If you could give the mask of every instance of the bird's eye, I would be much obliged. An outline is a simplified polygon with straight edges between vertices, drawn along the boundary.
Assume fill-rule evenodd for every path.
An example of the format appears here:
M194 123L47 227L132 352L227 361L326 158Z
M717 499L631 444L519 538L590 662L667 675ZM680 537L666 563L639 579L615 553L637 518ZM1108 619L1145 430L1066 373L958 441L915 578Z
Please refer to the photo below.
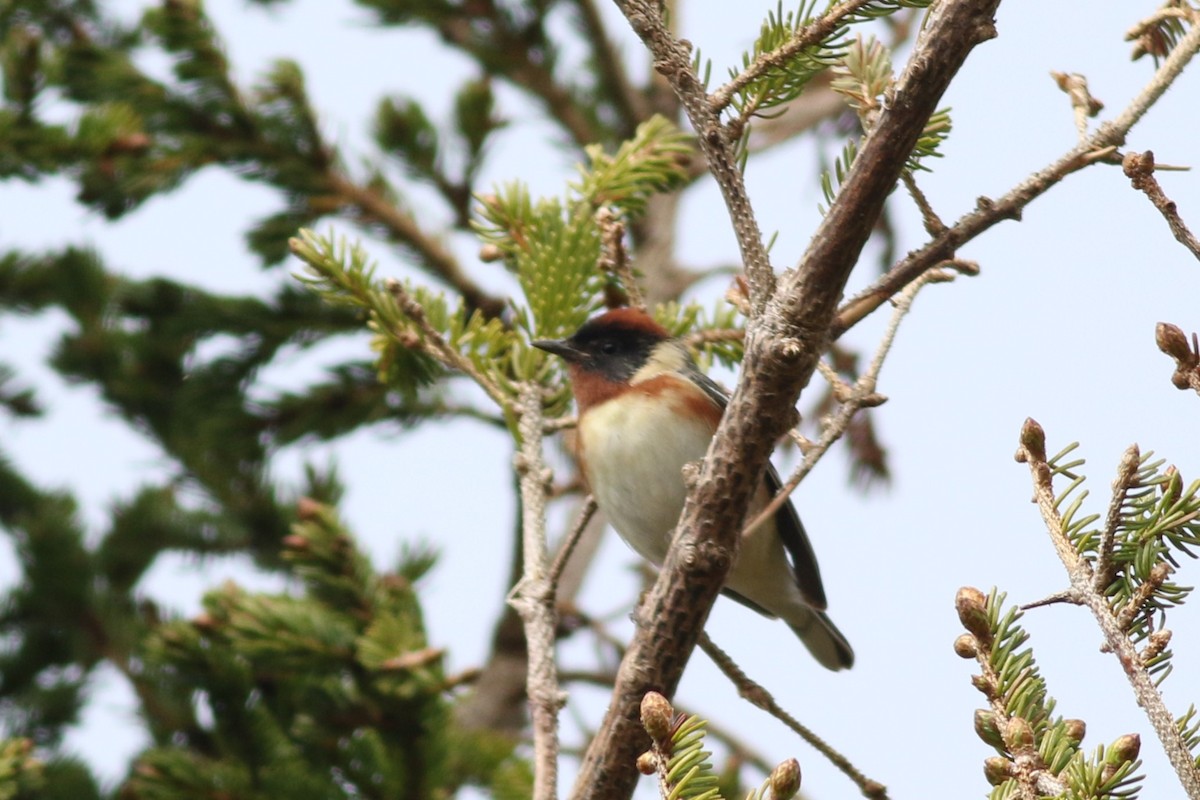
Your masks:
M611 355L616 353L618 349L618 345L616 341L612 340L606 340L601 343L600 348L601 353L607 355Z

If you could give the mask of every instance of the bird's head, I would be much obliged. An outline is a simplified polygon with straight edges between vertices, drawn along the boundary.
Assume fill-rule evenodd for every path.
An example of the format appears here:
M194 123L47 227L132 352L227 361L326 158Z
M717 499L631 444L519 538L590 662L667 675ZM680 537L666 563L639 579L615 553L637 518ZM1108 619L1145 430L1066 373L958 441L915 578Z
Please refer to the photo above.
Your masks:
M684 346L646 313L632 308L618 308L606 312L590 320L571 336L566 339L533 341L534 346L563 358L568 363L568 372L581 413L588 408L620 393L627 388L664 373L684 371L691 360Z

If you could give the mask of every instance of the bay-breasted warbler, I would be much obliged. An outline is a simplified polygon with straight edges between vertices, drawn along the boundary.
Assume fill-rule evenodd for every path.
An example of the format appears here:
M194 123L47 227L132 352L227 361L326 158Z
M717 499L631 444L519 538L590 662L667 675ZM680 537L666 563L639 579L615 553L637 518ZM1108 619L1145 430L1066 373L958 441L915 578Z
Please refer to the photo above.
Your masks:
M618 308L592 319L567 339L534 341L535 346L564 358L578 409L578 450L585 478L599 507L623 539L643 557L661 566L686 498L683 466L704 457L729 400L723 390L699 370L684 344L646 314L630 308ZM854 655L847 641L825 614L826 600L815 555L791 501L742 540L738 559L727 576L723 593L767 616L783 618L822 666L835 670L851 667ZM782 486L778 473L769 464L762 484L752 499L747 520L768 504Z

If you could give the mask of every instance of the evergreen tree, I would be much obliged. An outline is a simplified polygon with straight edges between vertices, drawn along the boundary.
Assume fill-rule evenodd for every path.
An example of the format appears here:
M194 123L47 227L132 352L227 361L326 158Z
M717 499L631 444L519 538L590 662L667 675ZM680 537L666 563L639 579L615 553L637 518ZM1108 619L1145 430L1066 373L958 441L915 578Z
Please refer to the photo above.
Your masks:
M996 3L863 0L769 11L723 84L704 55L677 37L675 3L617 2L655 67L639 76L609 13L592 3L359 0L357 6L380 31L430 33L471 67L442 120L404 86L378 101L366 153L330 135L298 63L281 59L249 81L233 65L211 14L199 0L161 0L134 17L90 0L12 0L0 8L0 175L11 184L68 180L80 205L115 222L215 168L273 190L277 210L247 227L246 246L276 279L263 294L222 292L179 277L134 278L70 235L48 251L0 251L0 320L54 313L69 321L48 362L69 383L93 387L110 411L159 448L168 473L116 502L100 531L88 528L72 491L38 484L0 443L0 521L20 573L0 610L0 798L442 798L473 786L496 798L556 797L555 764L580 773L574 796L627 796L638 765L678 797L733 796L767 773L755 797L792 797L800 784L794 760L774 767L727 735L728 766L718 774L703 747L703 722L681 716L650 688L672 692L697 641L757 706L788 716L701 632L727 563L672 557L642 607L647 615L617 668L590 674L615 693L607 718L578 762L560 755L554 640L600 625L569 605L581 578L565 574L546 543L546 503L558 503L568 531L598 533L582 489L565 467L549 482L544 438L571 426L569 394L559 369L530 340L568 334L601 308L643 304L707 364L742 365L748 387L730 406L731 423L698 477L678 534L685 546L712 528L716 550L732 547L749 498L719 497L734 470L760 471L774 442L793 428L796 396L817 369L827 381L804 394L810 418L793 486L840 439L860 484L889 478L888 455L873 422L878 372L918 290L979 271L957 249L1079 170L1119 161L1197 258L1200 248L1155 180L1153 155L1119 152L1129 128L1162 91L1138 94L1128 115L1090 130L1100 106L1078 75L1057 76L1079 122L1080 144L1059 163L955 222L943 222L917 184L943 154L952 121L940 95L989 28ZM335 470L309 467L300 484L277 479L271 467L283 449L381 427L404 429L465 418L511 437L519 502L509 605L498 607L489 662L478 671L454 675L424 622L418 581L435 566L435 551L410 541L395 564L376 566L336 511L345 489ZM1123 463L1108 515L1080 516L1078 462L1047 454L1042 429L1030 421L1020 437L1044 519L1072 581L1060 600L1089 607L1148 707L1171 667L1164 613L1188 596L1169 576L1200 542L1200 485L1132 450ZM1137 791L1140 742L1127 734L1088 755L1080 721L1060 717L1003 594L960 591L958 655L979 662L977 732L997 753L984 764L995 796L1123 797ZM812 182L824 189L823 222L794 272L771 260L742 179L749 160L795 139L813 139L829 163ZM112 787L62 747L101 666L113 667L132 688L149 743ZM684 191L712 178L729 209L743 260L725 298L714 306L684 294L708 275L684 267L674 237ZM513 90L553 128L553 145L581 163L576 178L556 196L540 197L516 176L496 186L481 177L510 127L502 95ZM198 615L180 619L145 595L140 583L167 554L243 556L287 585L275 594L214 585ZM1200 11L1171 1L1132 31L1136 56L1151 56L1164 89L1200 47ZM312 385L265 392L258 378L293 353L368 331L371 340ZM1154 725L1188 796L1199 797L1197 715L1163 710ZM13 426L44 411L36 388L10 364L0 363L0 400ZM886 198L898 184L920 209L928 240L901 258ZM1158 332L1180 388L1199 386L1197 344L1169 325ZM838 337L891 302L891 322L871 359ZM886 267L865 292L841 303L848 275L869 240ZM819 743L867 796L886 797L886 789ZM400 278L376 267L378 251L403 261Z

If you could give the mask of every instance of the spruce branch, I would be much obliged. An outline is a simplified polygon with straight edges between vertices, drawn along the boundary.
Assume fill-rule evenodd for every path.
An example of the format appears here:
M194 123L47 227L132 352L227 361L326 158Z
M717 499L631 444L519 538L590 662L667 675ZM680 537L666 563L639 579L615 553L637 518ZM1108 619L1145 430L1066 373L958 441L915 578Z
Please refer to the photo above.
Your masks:
M369 314L370 324L377 334L376 349L381 350L380 369L385 374L398 351L421 353L448 368L460 372L474 380L502 410L509 408L511 397L496 377L511 355L516 335L495 318L486 318L480 311L468 311L465 304L454 310L449 310L443 297L420 289L412 290L391 277L380 283L375 280L375 267L362 247L331 237L322 237L304 228L289 243L290 250L307 264L308 273L296 276L331 301L361 308Z
M344 174L332 171L326 175L330 186L354 212L361 223L380 226L389 240L411 249L418 257L420 266L429 274L457 291L471 309L477 308L490 317L498 317L505 307L504 300L490 295L469 278L456 257L442 241L426 232L412 215L402 210L383 196L374 188L357 184Z
M450 344L442 334L431 324L425 309L418 300L411 295L401 282L393 278L387 278L384 283L386 289L396 301L400 311L412 321L419 333L419 342L424 350L447 366L463 373L475 381L501 409L508 410L512 398L493 378L477 368L475 363Z
M555 576L550 568L545 531L546 505L552 474L545 464L543 453L543 387L536 382L520 383L514 411L518 414L519 447L514 459L521 495L523 572L521 578L510 592L508 600L523 621L528 650L527 695L530 701L534 740L534 783L533 800L553 800L557 797L558 737L558 713L566 699L559 687L554 651L557 614L555 599Z
M1200 767L1164 702L1151 671L1162 656L1144 660L1132 637L1145 632L1145 626L1134 626L1135 617L1143 617L1162 603L1178 602L1182 591L1173 586L1163 599L1151 605L1158 593L1167 591L1164 584L1170 568L1164 554L1151 549L1152 558L1139 558L1141 580L1116 580L1130 587L1123 603L1113 592L1113 582L1098 590L1093 562L1084 555L1097 539L1112 550L1111 539L1103 533L1097 538L1083 530L1093 518L1073 519L1083 497L1077 498L1064 513L1058 510L1063 501L1083 481L1071 471L1081 462L1061 463L1061 459L1070 449L1052 459L1047 459L1044 430L1033 419L1027 419L1022 429L1016 460L1028 464L1033 479L1034 499L1042 514L1053 545L1068 574L1072 599L1089 608L1102 631L1106 649L1115 654L1189 798L1200 799ZM1165 503L1148 522L1150 531L1166 537L1171 527L1176 527L1181 549L1200 541L1200 533L1190 530L1200 507L1197 486L1190 487L1186 497L1171 497L1172 485L1178 485L1178 477L1167 476ZM1126 495L1134 485L1124 464L1118 477L1118 494ZM1074 480L1069 489L1057 496L1051 481L1058 473ZM1153 467L1140 466L1135 483L1145 487L1153 475ZM1122 529L1144 521L1131 516L1128 504L1122 503ZM1136 557L1133 552L1123 555L1127 560ZM1157 540L1152 538L1149 543L1154 548ZM1152 566L1145 570L1147 560Z
M739 696L780 721L816 750L853 782L864 796L873 800L885 800L889 797L886 786L866 776L843 754L831 746L821 737L798 720L779 704L765 687L752 680L725 651L715 644L706 632L701 632L698 645L737 688Z
M1135 800L1142 776L1137 773L1140 738L1135 734L1122 735L1107 748L1100 746L1089 759L1079 747L1088 729L1082 720L1054 716L1055 704L1036 665L1031 648L1023 647L1030 637L1018 623L1023 611L1015 608L1004 611L1004 596L994 590L988 595L972 587L962 587L955 596L955 608L967 632L956 639L953 650L962 658L976 660L981 673L972 677L972 685L986 697L988 707L974 712L974 729L979 738L997 752L983 763L986 778L994 787L991 800L1037 800L1042 797L1061 796L1099 800Z
M503 77L519 90L526 92L539 100L547 112L579 146L611 138L604 127L581 101L575 88L561 83L555 75L556 53L540 19L535 23L520 25L513 20L509 11L501 4L486 0L484 2L458 5L446 3L413 12L406 10L398 13L420 15L438 32L444 42L460 50L480 64L486 71ZM385 21L395 12L382 3L376 3Z
M1111 161L1130 130L1173 83L1200 48L1200 24L1193 24L1184 36L1179 39L1149 82L1130 102L1123 112L1114 119L1101 125L1086 141L1076 146L1051 164L1030 176L997 200L981 196L974 211L965 215L939 235L901 260L872 285L844 303L839 309L831 330L831 338L836 338L862 320L924 271L935 267L954 256L958 248L1004 220L1019 220L1025 207L1067 176L1095 163Z
M707 100L713 113L721 114L736 96L771 70L785 67L797 54L820 44L840 31L849 17L876 0L844 0L826 11L817 19L795 26L789 39L778 46L757 54L753 60L725 84L713 92Z
M1131 181L1134 188L1144 193L1167 222L1173 236L1191 252L1196 258L1200 260L1200 241L1188 228L1180 216L1175 203L1166 196L1154 175L1155 167L1154 155L1150 150L1143 153L1127 153L1122 160L1122 167L1125 174Z

